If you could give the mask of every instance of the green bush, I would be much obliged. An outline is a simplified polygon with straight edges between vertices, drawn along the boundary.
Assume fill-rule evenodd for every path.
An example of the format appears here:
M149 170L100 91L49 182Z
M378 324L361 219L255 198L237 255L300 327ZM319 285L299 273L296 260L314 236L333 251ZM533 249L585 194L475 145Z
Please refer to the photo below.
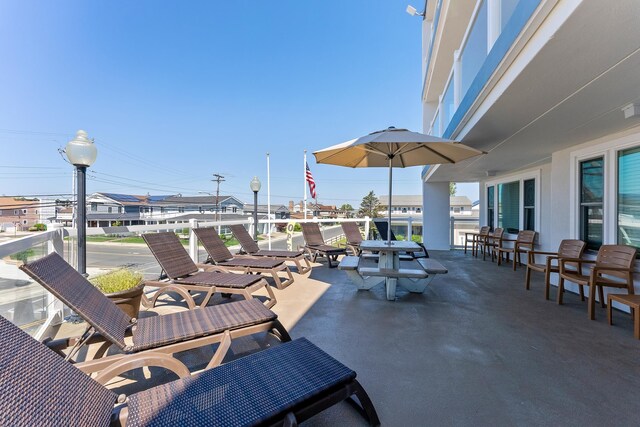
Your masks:
M90 279L90 282L104 293L113 293L128 290L135 287L142 281L143 277L142 273L136 272L126 269L119 269Z
M31 248L26 250L10 255L10 259L23 261L23 263L27 263L29 257L33 256L35 253L34 249Z
M44 224L40 223L36 223L31 227L29 227L28 231L45 231L47 230L47 226Z

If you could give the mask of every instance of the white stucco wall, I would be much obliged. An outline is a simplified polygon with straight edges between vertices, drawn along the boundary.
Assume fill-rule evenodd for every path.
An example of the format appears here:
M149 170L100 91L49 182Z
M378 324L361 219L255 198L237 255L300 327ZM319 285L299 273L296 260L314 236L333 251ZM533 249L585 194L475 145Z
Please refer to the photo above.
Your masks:
M450 250L450 205L449 182L440 182L432 183L428 182L423 184L423 241L427 249L442 250Z

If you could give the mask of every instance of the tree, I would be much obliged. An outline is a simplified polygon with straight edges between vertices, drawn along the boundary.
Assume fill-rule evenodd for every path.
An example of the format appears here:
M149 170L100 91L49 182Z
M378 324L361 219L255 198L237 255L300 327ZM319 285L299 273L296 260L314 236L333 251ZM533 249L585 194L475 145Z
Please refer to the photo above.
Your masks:
M374 191L371 191L362 199L358 213L358 215L362 217L367 216L371 218L378 218L378 211L380 207L380 203L377 197L375 196Z
M455 196L457 190L456 187L456 183L452 182L449 183L449 188L450 196Z
M354 209L353 208L351 204L346 203L339 207L339 209L340 211L345 213L345 216L348 218L352 217L353 214L352 213Z

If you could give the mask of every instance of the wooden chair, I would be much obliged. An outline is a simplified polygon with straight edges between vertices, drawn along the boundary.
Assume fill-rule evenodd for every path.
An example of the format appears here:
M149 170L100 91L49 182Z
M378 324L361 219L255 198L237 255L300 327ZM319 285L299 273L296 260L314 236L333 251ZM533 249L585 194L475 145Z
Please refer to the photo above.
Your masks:
M636 253L636 249L630 246L622 245L602 245L599 250L595 261L572 258L560 258L560 277L557 301L561 305L564 289L564 280L568 280L579 285L582 291L582 286L589 286L588 309L588 315L591 320L595 320L595 293L598 288L601 307L605 307L603 287L612 287L626 289L629 295L634 295L633 270ZM594 264L587 275L583 274L581 270L575 271L568 268L570 263Z
M502 241L504 237L504 228L495 228L493 233L487 238L483 246L483 261L485 258L485 251L489 251L491 255L491 260L493 263L494 257L497 253L497 248L503 245Z
M525 286L526 284L526 290L530 290L530 280L532 271L538 271L545 274L545 299L549 300L550 286L550 277L551 273L559 273L559 258L581 258L586 247L586 243L580 240L566 239L561 241L557 252L528 251L528 257ZM568 263L567 266L573 268L578 272L581 268L581 263ZM535 256L540 255L546 256L545 263L536 263ZM556 262L554 266L554 259Z
M516 240L503 238L502 237L500 246L495 247L498 257L498 265L501 265L502 254L505 253L507 256L507 262L509 259L509 255L513 253L513 270L516 271L516 264L521 265L521 261L520 254L533 250L534 243L536 232L528 230L523 230L518 233ZM507 247L503 246L505 242L514 242L513 247Z
M476 256L475 249L476 244L479 237L488 235L490 228L489 226L482 226L478 232L466 232L465 234L464 251L465 255L467 253L468 243L471 242L471 249L472 255Z
M482 251L484 261L488 251L490 254L490 248L491 238L493 237L493 233L490 230L486 233L479 233L476 237L475 248L475 252L474 256L478 257L479 251Z

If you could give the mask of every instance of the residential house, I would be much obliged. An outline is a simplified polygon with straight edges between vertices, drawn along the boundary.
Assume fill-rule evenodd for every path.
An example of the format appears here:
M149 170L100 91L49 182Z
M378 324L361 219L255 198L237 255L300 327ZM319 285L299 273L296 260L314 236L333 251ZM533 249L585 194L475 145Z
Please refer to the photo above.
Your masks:
M30 227L39 222L40 202L38 199L17 197L0 197L0 230L4 231L8 229L26 230Z

